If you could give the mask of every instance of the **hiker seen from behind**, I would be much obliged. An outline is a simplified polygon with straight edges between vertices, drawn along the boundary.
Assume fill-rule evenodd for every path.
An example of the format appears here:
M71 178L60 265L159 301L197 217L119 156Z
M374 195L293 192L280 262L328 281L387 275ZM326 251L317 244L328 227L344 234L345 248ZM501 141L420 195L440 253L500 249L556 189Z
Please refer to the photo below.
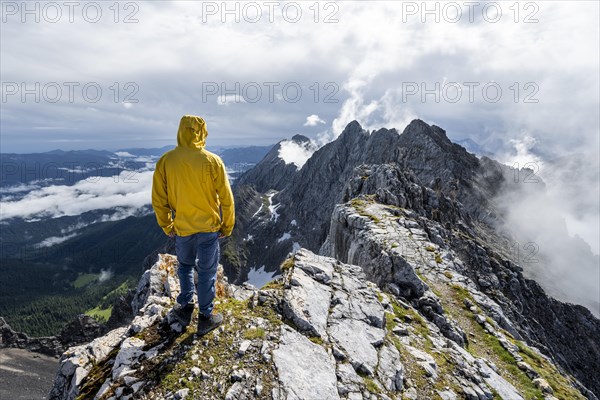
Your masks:
M177 135L177 147L167 152L158 160L153 177L152 194L152 204L159 225L168 236L175 239L176 256L179 264L178 273L181 290L171 314L184 328L190 324L195 306L193 302L194 292L194 269L198 276L196 290L198 305L198 335L202 336L219 326L223 320L222 314L213 312L216 289L217 269L220 253L219 239L231 235L235 222L234 201L224 164L220 157L206 150L205 145L208 134L205 120L199 116L185 115L181 119Z

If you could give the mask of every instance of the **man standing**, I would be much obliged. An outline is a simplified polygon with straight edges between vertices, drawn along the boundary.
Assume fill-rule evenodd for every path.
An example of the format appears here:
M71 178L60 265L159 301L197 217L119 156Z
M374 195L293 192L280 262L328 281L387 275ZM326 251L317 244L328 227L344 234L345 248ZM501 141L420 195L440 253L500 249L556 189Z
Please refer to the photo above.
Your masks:
M192 300L194 292L194 268L198 274L197 293L199 312L198 335L204 335L219 326L223 319L222 314L213 314L217 268L220 252L218 239L230 235L234 226L235 218L233 197L223 161L216 155L205 149L205 141L208 134L204 119L197 116L184 115L180 122L177 138L177 147L167 152L158 160L153 177L152 196L152 204L159 225L169 237L175 237L176 253L179 265L178 272L181 290L171 315L185 327L190 323L194 307Z

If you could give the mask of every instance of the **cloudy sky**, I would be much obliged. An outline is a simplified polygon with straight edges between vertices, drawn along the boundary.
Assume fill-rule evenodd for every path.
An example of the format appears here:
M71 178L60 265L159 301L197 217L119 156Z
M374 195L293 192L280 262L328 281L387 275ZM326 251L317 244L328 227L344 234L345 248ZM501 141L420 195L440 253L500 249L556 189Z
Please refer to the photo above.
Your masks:
M354 118L367 128L395 127L401 130L415 116L445 128L452 139L470 138L499 152L513 152L514 142L534 138L537 153L554 156L598 147L598 23L598 3L593 1L571 2L480 2L471 6L455 2L405 2L347 1L333 2L227 2L174 2L148 1L118 2L75 2L74 6L57 3L32 2L26 10L21 2L3 1L1 31L2 113L1 152L25 152L85 148L159 147L173 143L179 117L184 114L198 114L207 119L211 145L269 144L297 133L328 139L336 135Z

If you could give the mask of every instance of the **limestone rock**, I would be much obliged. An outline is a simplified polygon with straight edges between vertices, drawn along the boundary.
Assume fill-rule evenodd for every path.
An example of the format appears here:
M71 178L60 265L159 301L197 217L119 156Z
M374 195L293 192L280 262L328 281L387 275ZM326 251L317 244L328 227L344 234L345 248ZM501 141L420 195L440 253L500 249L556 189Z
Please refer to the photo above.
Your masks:
M397 349L391 344L385 344L379 352L379 360L377 368L377 375L385 388L392 392L398 392L402 390L403 386L403 377L404 369L400 359L400 355Z
M337 381L334 361L320 345L312 343L307 338L293 330L282 326L281 337L279 347L273 351L273 358L278 374L280 383L287 399L293 400L310 399L340 399L335 385Z
M378 359L376 346L382 345L385 334L383 330L369 325L362 321L349 319L343 319L331 323L329 333L332 339L338 343L348 356L350 362L356 371L361 371L369 375L374 374Z
M315 336L325 337L325 332L327 321L331 291L330 287L314 280L307 274L303 268L295 267L291 278L292 286L286 292L283 301L283 307L286 317L292 320L300 330L308 332ZM299 263L308 269L308 263L303 261Z
M408 351L416 360L423 368L427 376L436 379L437 377L437 364L435 360L432 356L425 352L419 349L415 348L411 346L405 346Z

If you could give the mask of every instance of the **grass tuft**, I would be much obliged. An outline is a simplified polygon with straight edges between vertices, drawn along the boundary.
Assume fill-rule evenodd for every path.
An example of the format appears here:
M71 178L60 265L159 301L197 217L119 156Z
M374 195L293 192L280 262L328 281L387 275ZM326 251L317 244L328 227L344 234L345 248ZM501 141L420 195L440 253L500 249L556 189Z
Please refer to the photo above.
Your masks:
M84 274L80 274L75 281L72 282L74 288L80 288L85 286L97 280L99 276L98 274L86 273Z
M381 393L381 389L379 387L373 380L373 379L367 377L363 377L363 378L366 388L369 392L378 394Z
M261 339L265 337L265 332L264 328L260 327L256 328L251 328L247 330L243 333L243 338L251 340L256 339Z
M295 264L294 258L292 257L290 257L283 261L280 267L281 271L285 271L289 270L293 268Z

